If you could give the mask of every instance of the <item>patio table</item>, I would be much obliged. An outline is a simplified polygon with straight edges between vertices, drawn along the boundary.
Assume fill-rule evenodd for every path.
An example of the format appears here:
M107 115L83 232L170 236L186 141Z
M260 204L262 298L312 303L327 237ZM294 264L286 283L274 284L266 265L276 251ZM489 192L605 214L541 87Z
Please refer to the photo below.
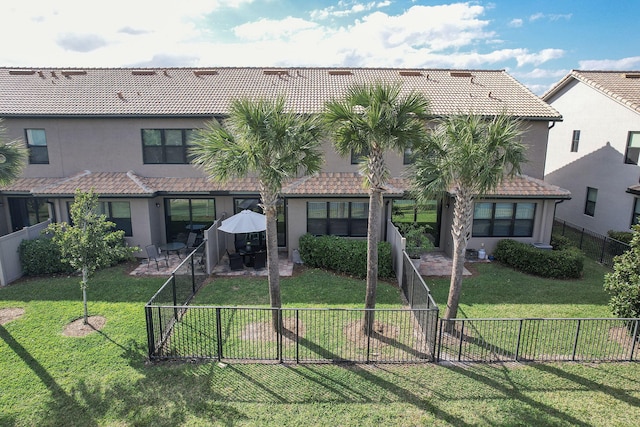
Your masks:
M170 255L172 251L176 253L181 260L180 251L186 248L186 244L181 242L172 242L170 243L163 244L158 246L160 250L166 251L169 255Z

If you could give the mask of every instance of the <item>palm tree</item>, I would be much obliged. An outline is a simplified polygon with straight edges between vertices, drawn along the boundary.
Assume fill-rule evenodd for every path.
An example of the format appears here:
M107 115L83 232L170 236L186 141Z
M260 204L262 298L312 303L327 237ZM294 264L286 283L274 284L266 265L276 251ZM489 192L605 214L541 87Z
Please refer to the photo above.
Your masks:
M506 178L520 173L520 165L525 162L525 147L520 141L522 129L518 120L504 114L489 118L471 114L469 115L455 115L442 119L424 142L417 148L414 162L411 168L412 186L417 198L424 200L432 199L436 196L444 197L448 192L454 196L454 210L451 231L453 239L453 263L449 293L444 319L456 318L462 283L465 255L473 221L474 199L495 190Z
M258 178L261 206L266 217L267 266L271 308L281 308L277 237L277 204L283 184L288 179L304 174L314 173L320 170L322 163L322 155L319 149L322 130L317 116L302 116L285 110L285 98L279 97L274 100L259 99L261 100L237 99L232 101L228 118L221 125L214 120L197 132L192 142L193 146L191 153L194 157L193 163L204 170L211 179L220 182L225 182L232 178L245 177L253 174ZM277 310L274 310L274 328L277 328Z
M365 309L375 308L378 273L378 244L382 203L382 195L389 177L389 171L384 159L385 152L392 151L400 153L425 136L425 119L428 109L428 101L422 94L415 92L403 93L401 84L376 83L372 85L357 85L350 88L344 98L327 102L323 119L333 137L335 149L343 157L355 153L362 156L361 169L363 176L363 184L369 193L369 204L367 242L367 284L365 302ZM364 332L369 335L373 326L373 310L366 310L364 325Z
M6 130L2 123L0 118L0 185L8 185L20 176L28 157L28 151L23 142L18 140L6 141Z

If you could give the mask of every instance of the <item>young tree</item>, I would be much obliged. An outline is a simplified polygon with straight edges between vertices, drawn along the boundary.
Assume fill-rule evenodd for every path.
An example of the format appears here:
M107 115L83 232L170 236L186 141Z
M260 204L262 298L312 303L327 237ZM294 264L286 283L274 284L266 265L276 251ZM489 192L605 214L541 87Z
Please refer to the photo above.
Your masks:
M262 99L255 101L247 99L237 99L232 102L228 118L221 125L214 121L207 124L205 128L197 132L192 143L193 163L204 170L213 181L225 182L234 177L245 177L251 174L258 178L262 209L266 217L267 266L271 308L281 308L281 303L277 238L277 204L284 182L301 174L311 174L320 170L322 163L320 144L322 129L316 116L304 116L285 110L285 99L281 96L275 100ZM277 313L275 310L273 326L277 327Z
M97 213L98 207L98 198L93 189L86 193L80 190L76 191L74 201L70 208L71 219L73 224L61 223L51 223L45 232L52 233L52 240L59 246L64 260L82 273L81 284L84 312L84 324L88 324L87 291L89 279L97 269L112 265L116 261L131 256L138 248L123 245L124 231L120 230L112 231L115 224L106 220L106 216Z
M2 124L2 119L0 119L0 185L7 185L9 184L19 177L26 163L28 156L28 151L23 142L18 140L8 141L6 139L6 129Z
M640 225L635 224L632 229L634 230L629 250L615 258L613 269L613 273L609 273L605 275L604 288L611 296L609 305L612 310L613 314L621 318L640 318Z
M380 230L380 214L382 207L382 195L389 177L389 171L384 159L385 152L392 151L403 154L404 150L424 137L426 132L425 121L428 110L428 101L423 95L417 92L404 93L400 84L377 83L372 85L352 86L344 98L327 102L324 114L324 120L333 138L335 148L340 155L347 156L353 152L361 156L363 160L361 166L364 187L369 191L369 204L367 242L367 269L365 309L375 308L378 273L378 242ZM373 312L367 309L364 325L364 333L370 334L373 324Z
M504 114L489 118L471 114L469 115L455 115L439 120L436 127L414 153L414 162L411 168L411 175L414 193L418 199L427 200L452 194L454 199L454 208L451 232L453 239L453 262L448 299L444 319L456 318L461 290L466 248L470 236L473 219L474 200L496 189L505 178L520 173L521 164L525 162L525 146L520 142L522 131L519 121Z

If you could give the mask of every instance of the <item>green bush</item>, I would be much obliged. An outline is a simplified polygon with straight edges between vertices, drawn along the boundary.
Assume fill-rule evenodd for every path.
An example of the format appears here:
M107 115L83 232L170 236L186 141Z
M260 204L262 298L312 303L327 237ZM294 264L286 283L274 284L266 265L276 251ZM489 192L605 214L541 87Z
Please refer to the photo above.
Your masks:
M32 240L23 240L19 246L18 251L22 269L25 275L40 275L60 273L71 273L75 270L69 264L63 261L59 247L48 237L42 237Z
M630 244L633 237L633 232L629 231L620 231L608 230L607 234L609 238L614 239L627 244Z
M582 272L584 263L584 255L578 249L570 247L562 250L541 250L531 245L513 240L505 239L498 242L493 254L497 260L513 268L526 273L542 277L560 279L579 278Z
M631 249L619 256L615 258L613 267L614 271L605 275L604 289L611 295L609 305L616 316L623 318L636 318L640 317L640 271L638 267L640 264L640 225L634 225L634 231L632 240L630 242Z
M550 244L554 251L558 251L565 250L570 248L574 248L575 246L571 239L565 236L559 235L552 235Z
M308 266L332 270L360 278L365 278L367 273L367 242L363 240L348 239L336 236L322 236L316 237L310 234L304 234L299 241L299 250L301 258ZM379 242L378 249L378 275L382 278L392 278L394 274L392 267L391 248L390 242Z

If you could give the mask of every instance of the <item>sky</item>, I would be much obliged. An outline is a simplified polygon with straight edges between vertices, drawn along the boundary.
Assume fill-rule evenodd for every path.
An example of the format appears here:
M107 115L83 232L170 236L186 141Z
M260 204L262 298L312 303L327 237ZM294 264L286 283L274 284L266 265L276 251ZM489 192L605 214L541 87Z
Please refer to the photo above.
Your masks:
M0 53L0 67L63 67L67 68L128 67L344 67L503 69L539 96L571 70L640 70L640 38L637 33L637 19L640 14L640 0L560 0L427 1L415 0L124 0L95 1L79 0L44 0L4 1L0 37L4 41Z

